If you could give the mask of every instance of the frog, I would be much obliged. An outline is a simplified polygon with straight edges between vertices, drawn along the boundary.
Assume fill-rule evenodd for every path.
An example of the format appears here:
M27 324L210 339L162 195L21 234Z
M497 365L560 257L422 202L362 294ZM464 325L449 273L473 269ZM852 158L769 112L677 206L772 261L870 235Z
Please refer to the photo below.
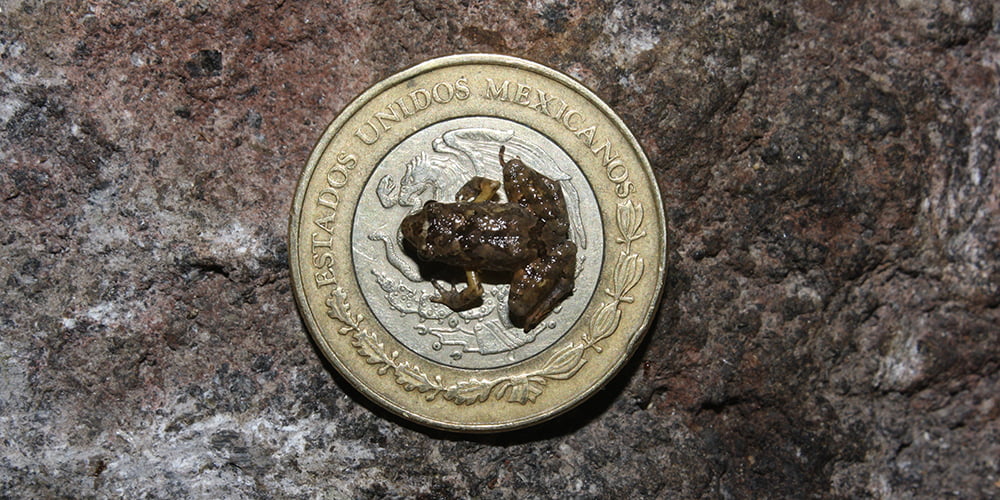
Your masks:
M508 314L511 324L528 332L537 326L564 300L574 292L577 246L569 237L569 220L564 195L558 183L529 167L518 157L506 159L504 146L499 147L499 161L502 168L502 188L507 201L500 201L498 195L501 185L499 181L479 176L473 177L457 191L454 202L427 201L420 209L405 216L399 225L402 238L420 260L448 265L464 270L467 284L460 292L455 285L449 289L432 281L439 293L430 299L456 311L470 309L480 303L483 291L480 273L487 271L509 273Z

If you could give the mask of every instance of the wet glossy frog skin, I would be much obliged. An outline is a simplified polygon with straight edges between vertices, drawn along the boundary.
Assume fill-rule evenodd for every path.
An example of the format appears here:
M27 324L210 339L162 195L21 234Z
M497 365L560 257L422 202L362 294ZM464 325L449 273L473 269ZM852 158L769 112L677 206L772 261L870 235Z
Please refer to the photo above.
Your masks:
M415 249L420 259L458 267L466 271L468 286L460 292L439 288L440 296L434 299L457 311L475 306L483 292L477 271L493 271L512 272L508 303L511 322L527 331L535 327L565 298L573 292L577 245L568 239L569 226L565 201L558 183L528 167L519 159L505 160L502 145L499 152L503 175L503 186L508 202L494 201L499 182L476 176L458 191L455 203L427 202L422 209L404 218L399 228L406 242Z

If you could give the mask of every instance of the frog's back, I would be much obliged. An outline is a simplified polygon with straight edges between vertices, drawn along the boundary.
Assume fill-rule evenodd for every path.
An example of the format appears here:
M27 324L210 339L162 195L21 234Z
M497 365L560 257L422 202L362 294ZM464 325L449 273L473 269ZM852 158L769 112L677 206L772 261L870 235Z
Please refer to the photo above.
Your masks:
M434 203L424 207L427 220L424 248L417 249L421 258L467 269L501 271L511 271L519 268L536 257L540 243L537 238L539 231L539 219L520 206L507 203L486 203L460 202L444 204Z

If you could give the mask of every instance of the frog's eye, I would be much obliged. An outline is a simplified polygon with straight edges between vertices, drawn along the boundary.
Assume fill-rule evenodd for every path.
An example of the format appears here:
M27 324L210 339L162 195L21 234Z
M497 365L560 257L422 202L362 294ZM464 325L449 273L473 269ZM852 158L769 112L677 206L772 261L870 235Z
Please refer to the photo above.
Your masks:
M437 203L436 200L428 200L423 204L423 208L426 208L431 205Z

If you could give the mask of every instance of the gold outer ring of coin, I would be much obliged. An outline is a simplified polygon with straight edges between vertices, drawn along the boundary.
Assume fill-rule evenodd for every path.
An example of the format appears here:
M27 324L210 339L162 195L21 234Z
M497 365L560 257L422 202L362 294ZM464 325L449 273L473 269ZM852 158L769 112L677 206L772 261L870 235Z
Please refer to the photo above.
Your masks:
M666 232L664 212L656 181L641 147L619 117L592 92L568 76L534 62L503 55L461 54L430 60L382 80L351 102L322 134L301 175L291 209L289 255L295 297L305 325L326 357L362 394L401 417L438 429L465 432L493 432L517 429L550 419L578 405L608 382L635 351L656 310L665 276ZM512 327L507 319L503 278L487 283L483 305L460 314L430 300L437 292L414 257L407 253L399 238L399 220L429 200L452 201L454 187L475 174L496 178L500 145L530 166L557 181L566 194L572 238L580 248L575 292L529 333Z

